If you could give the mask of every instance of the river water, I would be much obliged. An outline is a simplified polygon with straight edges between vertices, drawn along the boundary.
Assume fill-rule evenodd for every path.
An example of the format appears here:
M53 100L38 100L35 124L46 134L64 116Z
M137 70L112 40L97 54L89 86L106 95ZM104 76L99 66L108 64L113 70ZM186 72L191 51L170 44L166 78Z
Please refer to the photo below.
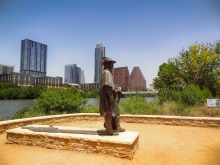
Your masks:
M19 111L20 110L25 107L29 107L33 104L35 104L35 101L31 99L27 100L0 100L0 117L6 118L7 119L11 119L11 118L15 112ZM99 98L90 98L87 103L87 105L99 105ZM148 101L152 101L153 99L153 97L146 97L145 99ZM121 98L120 102L125 101L126 101L126 98Z

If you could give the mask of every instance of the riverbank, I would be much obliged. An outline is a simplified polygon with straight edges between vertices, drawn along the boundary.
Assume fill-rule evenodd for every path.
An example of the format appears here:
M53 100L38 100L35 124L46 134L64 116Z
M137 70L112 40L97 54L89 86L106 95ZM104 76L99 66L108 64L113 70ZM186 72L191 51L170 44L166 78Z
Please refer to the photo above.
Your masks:
M210 108L206 106L208 105L203 105L189 106L181 104L177 102L165 102L161 104L158 103L157 99L151 98L153 97L147 98L145 98L137 96L136 97L128 98L122 98L119 105L121 115L122 114L145 115L157 115L176 116L180 116L203 117L220 117L220 108ZM39 116L65 114L71 114L64 111L63 113L61 112L51 111L51 113L49 114L40 113L34 109L31 109L25 108L20 111L16 110L19 112L13 114L11 113L13 115L13 119L24 118L34 117ZM90 98L86 104L86 106L80 109L81 110L77 113L98 113L99 111L99 98ZM26 101L30 101L29 104L31 104L35 103L34 100L5 100L5 102L11 103L7 108L11 107L13 111L19 106L13 106L12 102ZM1 118L1 108L0 111L0 122L1 120L12 119L10 118ZM9 112L11 111L6 111Z

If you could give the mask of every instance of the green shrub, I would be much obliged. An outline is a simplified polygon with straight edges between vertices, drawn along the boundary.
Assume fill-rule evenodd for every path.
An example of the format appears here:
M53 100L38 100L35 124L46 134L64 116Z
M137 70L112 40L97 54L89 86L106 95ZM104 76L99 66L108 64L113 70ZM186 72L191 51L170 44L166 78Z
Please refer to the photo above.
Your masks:
M181 102L187 105L192 106L196 105L200 105L204 104L206 98L211 96L211 94L207 88L203 89L205 90L200 90L199 86L192 84L189 85L185 88L183 90L181 94Z
M42 91L39 98L35 101L37 102L29 108L26 108L26 107L19 111L14 114L12 118L15 119L22 118L39 116L50 115L64 114L71 113L76 113L81 112L84 108L87 101L87 99L83 98L82 93L78 90L75 88L69 87L71 88L48 88Z
M17 119L24 118L25 114L26 113L30 110L29 109L28 107L24 107L24 108L20 110L13 114L12 119Z
M158 94L158 99L160 104L164 103L162 102L170 101L174 101L178 102L181 101L181 92L179 91L174 90L167 88L163 88L162 90L161 88Z
M81 111L81 110L85 105L87 101L87 99L83 98L82 94L78 89L70 87L71 88L48 88L48 89L41 92L40 96L37 100L37 102L34 106L34 109L38 111L40 113L46 114L47 115L52 113L50 112L57 113L61 113L59 114L68 113L76 113Z
M208 98L212 98L213 97L209 89L205 87L204 86L202 90L199 90L200 96L201 94L202 99L206 100Z
M91 88L89 89L82 92L84 92L83 95L85 98L99 98L100 93L100 89L98 88Z
M191 84L187 86L182 90L183 91L168 89L169 88L163 89L161 89L158 95L158 99L160 103L161 104L165 102L175 101L176 102L180 105L182 104L185 106L203 105L205 103L206 99L212 97L211 92L206 88L204 87L201 91L198 85Z

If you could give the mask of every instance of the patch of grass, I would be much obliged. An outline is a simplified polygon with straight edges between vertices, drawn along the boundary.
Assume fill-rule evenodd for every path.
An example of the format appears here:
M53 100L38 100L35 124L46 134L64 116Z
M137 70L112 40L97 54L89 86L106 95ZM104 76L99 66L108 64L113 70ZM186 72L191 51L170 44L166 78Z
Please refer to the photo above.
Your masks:
M6 119L0 116L0 121L5 121Z
M127 101L121 102L119 105L120 113L125 114L125 113L132 114L142 114L149 115L156 114L158 110L159 106L158 102L156 100L153 102L147 102L143 97L138 94L136 94L136 95L130 98L127 98Z
M99 113L99 106L93 105L87 105L89 106L85 106L82 110L81 112L84 113Z

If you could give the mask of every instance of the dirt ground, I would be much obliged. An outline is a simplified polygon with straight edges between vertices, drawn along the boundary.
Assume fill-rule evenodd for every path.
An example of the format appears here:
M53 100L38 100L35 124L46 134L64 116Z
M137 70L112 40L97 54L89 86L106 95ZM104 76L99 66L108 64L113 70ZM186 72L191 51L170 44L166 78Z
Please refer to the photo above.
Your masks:
M153 125L145 124L124 123L120 124L129 131L140 132L139 141L139 147L136 152L133 159L131 160L100 154L89 153L72 151L47 149L38 147L24 146L13 144L5 144L6 140L6 134L0 134L0 165L76 165L104 165L124 165L122 164L131 165L196 165L220 165L220 129L212 128L189 127L181 126ZM94 122L82 121L80 122L76 122L60 123L56 125L92 128L102 129L103 123L99 122Z

